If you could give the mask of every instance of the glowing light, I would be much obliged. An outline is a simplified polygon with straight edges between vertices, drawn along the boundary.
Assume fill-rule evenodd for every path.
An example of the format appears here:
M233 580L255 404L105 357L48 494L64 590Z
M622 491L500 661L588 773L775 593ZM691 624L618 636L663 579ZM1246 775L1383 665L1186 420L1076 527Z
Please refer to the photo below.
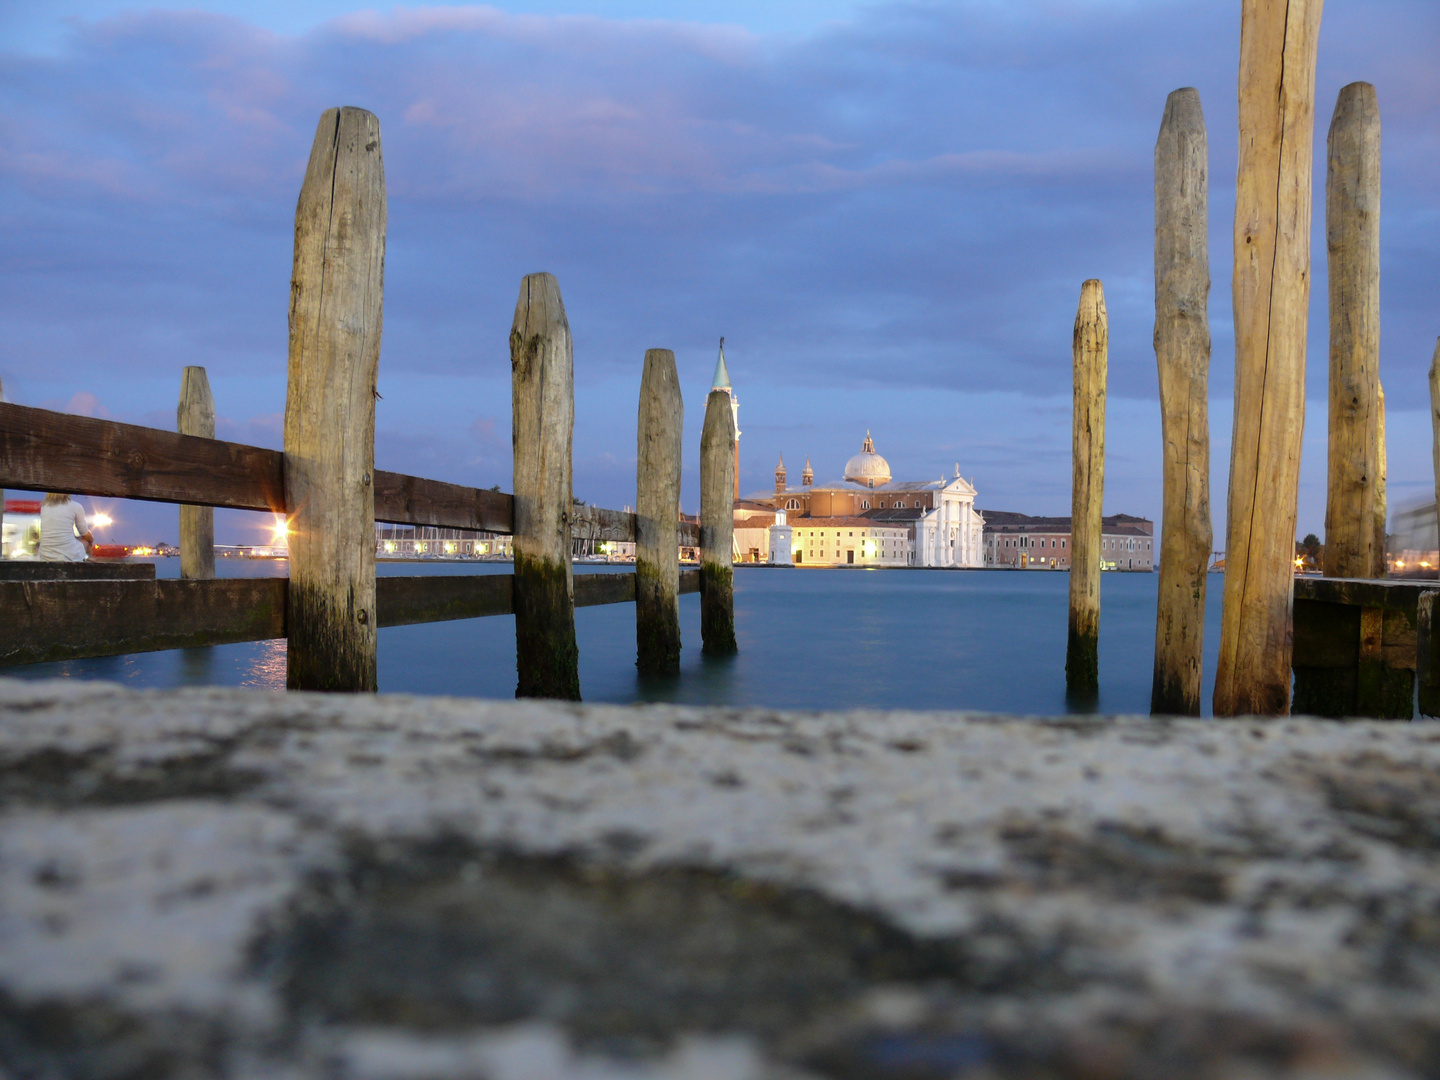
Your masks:
M288 526L288 521L285 515L275 514L272 529L272 546L288 546L288 537L290 533Z
M95 527L100 528L106 528L113 524L112 520L107 514L101 513L94 513L90 519L90 524Z
M1405 564L1403 561L1397 561L1395 565L1397 568L1402 569L1404 568Z

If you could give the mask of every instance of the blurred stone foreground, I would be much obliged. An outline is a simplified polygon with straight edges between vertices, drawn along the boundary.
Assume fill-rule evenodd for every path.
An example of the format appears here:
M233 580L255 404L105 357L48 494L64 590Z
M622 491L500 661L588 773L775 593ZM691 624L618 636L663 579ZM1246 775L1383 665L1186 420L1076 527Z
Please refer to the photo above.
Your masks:
M793 713L204 691L136 693L97 683L0 683L0 1075L28 1078L714 1078L1372 1078L1440 1076L1440 725L1304 721L1027 720L924 713Z

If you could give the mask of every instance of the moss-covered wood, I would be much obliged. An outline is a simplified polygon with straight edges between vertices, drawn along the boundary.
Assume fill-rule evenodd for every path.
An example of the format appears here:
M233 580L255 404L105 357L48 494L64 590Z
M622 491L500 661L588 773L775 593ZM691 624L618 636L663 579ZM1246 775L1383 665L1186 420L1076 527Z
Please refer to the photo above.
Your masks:
M523 277L510 334L514 495L514 596L517 655L517 696L579 700L578 650L575 637L571 552L573 498L572 445L574 417L573 344L557 280L552 274L540 273Z
M1101 281L1091 279L1083 283L1073 334L1072 497L1071 566L1069 580L1069 623L1066 660L1067 691L1083 694L1098 690L1098 651L1106 404L1108 369L1108 318Z
M374 470L375 401L381 333L387 204L378 118L362 109L329 109L320 119L296 210L289 330L288 384L285 417L285 494L290 511L287 687L300 690L375 691L377 651L375 596Z
M701 444L701 615L702 651L708 655L728 655L738 651L734 629L733 586L733 495L736 435L730 395L723 390L712 390L708 395Z
M530 558L517 553L515 557L514 606L516 621L517 681L516 696L580 700L577 643L567 567L552 560Z
M0 581L0 666L16 665L279 638L285 637L287 581L281 578L195 580L92 580Z
M1205 600L1212 538L1209 492L1210 459L1208 381L1211 347L1208 314L1210 279L1208 256L1208 150L1205 124L1198 90L1187 88L1173 92L1168 98L1155 151L1155 347L1161 400L1164 515L1162 524L1151 713L1194 716L1200 713Z
M637 497L635 519L636 563L635 579L637 668L641 675L669 676L678 674L682 647L679 620L679 549L678 534L683 436L683 401L673 351L653 348L645 353L637 422Z

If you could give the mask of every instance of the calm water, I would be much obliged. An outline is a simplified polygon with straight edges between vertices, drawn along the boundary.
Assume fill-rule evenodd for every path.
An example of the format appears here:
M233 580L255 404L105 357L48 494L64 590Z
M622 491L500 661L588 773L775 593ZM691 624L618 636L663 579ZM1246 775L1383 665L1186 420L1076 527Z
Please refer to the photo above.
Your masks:
M827 709L854 707L965 709L1047 714L1067 711L1063 677L1068 575L1056 572L885 570L736 569L737 657L717 662L700 657L699 596L680 598L684 649L681 677L657 682L637 679L634 667L634 607L626 603L576 611L584 699L621 703L652 700L707 704ZM379 680L381 691L511 698L515 687L514 622L506 616L382 629L379 636ZM5 676L109 679L138 687L212 685L284 688L285 642L273 641L11 668ZM1148 712L1158 574L1102 574L1100 712ZM1211 576L1207 607L1204 694L1207 708L1215 670L1222 578ZM509 564L381 564L380 575L507 573ZM285 574L286 563L219 560L222 577ZM178 576L178 559L158 560L159 576Z

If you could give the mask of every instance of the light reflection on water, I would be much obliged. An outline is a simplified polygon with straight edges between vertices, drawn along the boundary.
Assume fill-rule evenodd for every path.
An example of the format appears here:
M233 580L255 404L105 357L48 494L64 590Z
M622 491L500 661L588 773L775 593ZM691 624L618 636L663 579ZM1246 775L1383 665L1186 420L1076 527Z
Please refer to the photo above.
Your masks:
M634 605L580 608L576 614L584 699L620 703L651 701L796 708L890 708L963 709L1042 714L1067 712L1063 678L1068 578L1064 573L741 569L736 574L737 658L705 659L699 652L699 597L681 597L682 673L677 679L641 680L634 670ZM382 691L512 698L515 680L514 617L506 616L381 629L378 682ZM281 689L285 684L286 648L280 640L5 669L5 676L106 679L137 687L212 685ZM1093 709L1108 712L1148 712L1157 578L1150 574L1107 574L1102 577L1101 694ZM382 564L380 575L509 573L508 564ZM1207 608L1205 704L1213 682L1222 578L1211 578ZM221 560L223 576L283 576L285 563ZM159 575L173 578L178 569L173 559L158 562Z

